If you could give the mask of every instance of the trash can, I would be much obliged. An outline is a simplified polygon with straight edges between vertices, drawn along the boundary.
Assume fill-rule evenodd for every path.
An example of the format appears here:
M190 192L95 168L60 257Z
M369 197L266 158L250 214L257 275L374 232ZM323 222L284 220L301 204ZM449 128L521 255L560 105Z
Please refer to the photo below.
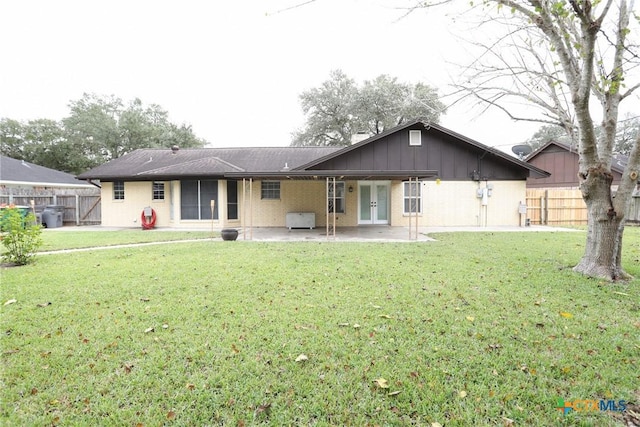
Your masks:
M64 205L49 205L45 207L42 213L42 225L47 228L55 228L63 226Z

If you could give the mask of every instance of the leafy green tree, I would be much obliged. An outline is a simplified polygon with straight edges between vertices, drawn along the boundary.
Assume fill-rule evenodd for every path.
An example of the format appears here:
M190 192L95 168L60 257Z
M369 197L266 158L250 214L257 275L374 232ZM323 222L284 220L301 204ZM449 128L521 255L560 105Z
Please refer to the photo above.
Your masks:
M25 132L24 125L19 121L7 118L2 118L0 121L0 151L2 155L20 160L28 160L25 156L24 136Z
M116 97L101 97L94 94L86 94L80 99L70 103L71 115L63 120L68 139L77 148L85 151L87 157L100 164L140 148L169 148L174 145L186 148L204 146L205 142L194 135L190 127L183 125L179 127L169 121L168 112L155 104L145 107L140 99L135 99L125 106L122 100Z
M140 99L135 99L127 105L119 98L112 96L106 97L93 94L84 94L81 99L69 102L70 115L59 122L46 119L31 120L25 123L6 118L0 119L0 144L2 154L16 159L23 160L54 169L76 174L140 148L169 148L175 145L185 148L205 146L205 141L196 137L191 127L184 124L178 125L170 121L166 110L155 104L145 106Z
M437 90L421 83L415 84L400 83L396 78L386 75L381 75L370 81L366 81L360 86L340 70L335 70L330 73L330 78L319 87L303 92L300 96L302 110L307 117L304 129L294 132L292 145L301 146L339 146L351 144L351 139L354 134L363 132L370 136L417 118L424 118L437 124L441 113L445 112L445 106L439 101Z

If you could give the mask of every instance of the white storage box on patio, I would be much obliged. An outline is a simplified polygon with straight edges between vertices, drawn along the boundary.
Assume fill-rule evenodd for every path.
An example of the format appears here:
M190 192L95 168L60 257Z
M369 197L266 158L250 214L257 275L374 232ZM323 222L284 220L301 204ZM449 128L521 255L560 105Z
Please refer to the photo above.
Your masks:
M306 228L311 229L315 228L315 213L301 212L291 212L286 214L286 225L289 229L296 228Z

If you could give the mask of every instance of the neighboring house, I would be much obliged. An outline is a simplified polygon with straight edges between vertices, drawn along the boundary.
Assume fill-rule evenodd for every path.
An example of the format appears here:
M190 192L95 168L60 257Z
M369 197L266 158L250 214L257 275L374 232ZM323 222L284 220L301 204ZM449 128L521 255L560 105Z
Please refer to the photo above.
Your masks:
M558 188L571 189L578 188L579 155L576 149L566 144L555 141L549 141L525 158L525 162L549 172L550 176L545 178L537 179L527 178L527 188ZM615 155L611 167L613 175L613 185L617 186L621 179L622 174L626 165L626 157L621 155Z
M587 224L588 216L587 208L579 188L578 172L579 168L579 155L576 149L566 144L555 141L549 141L528 156L524 161L538 168L548 171L551 175L545 178L535 179L527 178L527 216L531 224L560 225L582 225ZM613 179L612 185L615 190L619 184L628 160L626 156L618 154L613 157L611 168ZM631 200L629 211L626 216L628 222L640 222L640 180Z
M102 188L102 224L106 226L134 226L140 223L145 207L152 207L157 219L156 226L187 227L193 226L246 227L324 226L330 223L339 226L362 226L376 224L406 226L415 221L421 226L519 225L519 204L525 200L527 177L548 177L547 172L440 126L415 120L347 147L216 148L206 149L145 149L137 150L80 175L79 179L100 181ZM296 217L304 213L305 220L300 223Z
M100 223L100 190L90 183L76 179L73 175L41 166L21 160L0 156L0 204L10 204L30 206L32 202L39 218L45 206L57 205L57 212L61 213L61 218L54 220L57 226L67 223L84 224ZM46 216L41 223L46 226L52 226Z
M56 195L67 194L75 194L79 192L89 192L93 194L97 193L97 188L89 183L76 179L73 175L27 162L23 160L18 160L4 156L0 156L0 203L6 203L27 204L24 198L50 198Z

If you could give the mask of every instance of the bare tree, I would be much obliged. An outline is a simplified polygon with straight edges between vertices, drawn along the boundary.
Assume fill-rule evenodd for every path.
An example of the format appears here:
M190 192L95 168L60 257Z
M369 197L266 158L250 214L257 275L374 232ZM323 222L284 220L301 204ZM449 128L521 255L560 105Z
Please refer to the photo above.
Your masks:
M515 120L533 121L562 127L571 139L578 142L580 188L588 210L588 230L584 255L574 270L586 275L615 281L629 278L621 266L622 243L625 221L633 191L637 184L640 165L640 136L636 135L629 150L629 160L619 186L612 189L611 164L618 130L620 106L622 102L631 98L633 92L640 87L640 77L637 72L640 65L639 46L630 39L638 34L638 17L634 15L634 0L578 0L556 1L530 0L484 0L475 9L481 9L483 18L480 25L487 25L501 34L494 40L480 45L484 51L466 68L464 81L456 85L460 95L474 98L487 108L499 108ZM523 115L515 112L513 101L529 106ZM421 1L415 8L426 7Z

